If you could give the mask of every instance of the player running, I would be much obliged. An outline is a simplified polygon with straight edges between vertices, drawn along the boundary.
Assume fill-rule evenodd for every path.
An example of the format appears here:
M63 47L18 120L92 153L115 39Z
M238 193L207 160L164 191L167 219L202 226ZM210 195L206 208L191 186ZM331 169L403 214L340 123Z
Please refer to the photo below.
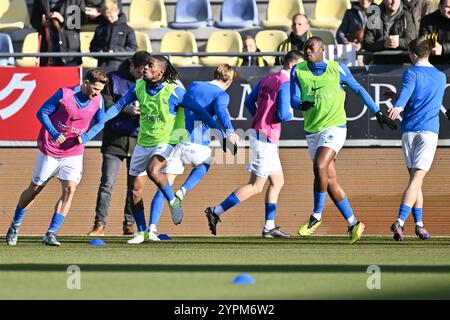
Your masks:
M392 129L396 128L395 122L384 115L364 88L356 81L348 68L344 64L332 61L324 60L324 41L318 37L311 37L306 42L304 48L306 61L297 64L291 71L291 104L293 108L302 110L304 120L304 129L309 152L313 161L314 179L314 206L312 214L306 223L300 227L298 232L300 236L307 236L312 235L322 222L322 214L327 190L332 200L348 223L348 232L351 239L350 244L354 244L360 240L365 227L355 216L345 193L337 180L335 164L335 158L343 146L346 139L346 115L344 107L345 93L340 84L347 85L369 108L376 116L377 120L381 127L385 124Z
M39 150L31 182L27 189L23 191L20 197L10 226L6 235L7 244L13 246L17 244L19 229L25 215L37 196L44 188L52 177L56 175L61 182L62 193L55 206L55 210L49 227L43 239L43 244L51 246L60 246L60 242L56 239L56 235L69 211L77 186L82 178L84 145L98 133L103 128L106 117L104 107L103 97L100 93L108 82L107 76L99 69L95 68L88 71L82 84L77 86L61 88L52 97L47 100L37 112L37 116L42 125L37 141L37 145ZM89 129L92 118L95 124Z
M216 235L216 228L222 214L242 202L261 192L268 178L270 183L265 198L265 225L261 235L266 238L281 237L289 237L289 235L280 230L275 224L275 220L278 197L284 182L284 177L278 153L278 144L281 133L281 122L291 120L290 103L289 70L297 63L303 60L302 54L297 51L291 51L285 56L283 70L267 76L257 84L245 101L245 105L254 118L252 125L254 132L250 137L250 145L252 156L248 168L250 172L250 178L248 184L242 186L230 194L220 205L213 207L208 207L205 211L209 227L213 235Z

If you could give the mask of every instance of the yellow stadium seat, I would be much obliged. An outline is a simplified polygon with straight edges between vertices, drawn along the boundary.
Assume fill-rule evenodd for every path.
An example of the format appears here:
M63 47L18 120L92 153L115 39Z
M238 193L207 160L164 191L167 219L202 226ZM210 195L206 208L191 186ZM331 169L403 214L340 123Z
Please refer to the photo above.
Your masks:
M39 45L38 32L33 32L28 34L27 34L24 40L22 47L22 53L38 53L39 51ZM22 67L33 67L38 65L39 58L38 60L36 57L22 57L24 58L16 59L16 65Z
M87 32L80 32L80 52L83 53L89 53L90 51L90 44L94 36L94 32L90 32L86 31ZM98 63L97 59L93 57L82 57L82 65L80 66L87 68L92 68L97 67Z
M351 8L351 4L350 0L332 0L334 1L326 0L317 0L315 6L314 13L314 17L311 21L311 26L318 28L332 29L336 29L340 26L341 22L346 10Z
M283 41L287 39L287 35L284 31L278 30L262 30L257 33L255 39L257 48L259 48L261 52L276 52L279 44ZM270 66L273 66L275 62L275 56L264 56L264 58Z
M150 53L152 52L152 46L149 37L146 33L139 31L135 31L135 35L138 47L138 50L142 51L146 51Z
M11 29L22 29L30 26L30 20L28 12L27 5L25 0L1 0L0 11L0 30Z
M374 0L374 4L378 5L382 3L384 1L382 0Z
M198 51L196 39L192 33L188 31L172 31L165 33L161 41L160 51L164 53L165 52L184 52L188 53L191 52L197 53ZM181 67L188 66L199 63L198 57L190 57L172 56L170 59L173 65Z
M167 19L165 6L163 0L132 0L129 9L129 26L136 30L146 30L158 28L163 27L167 27Z
M433 8L436 10L438 9L440 0L431 0Z
M302 0L282 0L284 1L276 0L269 0L267 11L267 20L263 20L261 23L264 28L282 28L288 30L290 30L292 22L292 18L295 14L300 13L304 14L305 12Z
M212 32L207 42L206 48L205 52L226 52L228 53L233 52L237 53L242 52L243 43L240 34L236 31L227 30L229 31L216 31ZM216 66L226 63L232 66L236 65L238 57L216 56L209 56L200 58L201 63L205 66Z

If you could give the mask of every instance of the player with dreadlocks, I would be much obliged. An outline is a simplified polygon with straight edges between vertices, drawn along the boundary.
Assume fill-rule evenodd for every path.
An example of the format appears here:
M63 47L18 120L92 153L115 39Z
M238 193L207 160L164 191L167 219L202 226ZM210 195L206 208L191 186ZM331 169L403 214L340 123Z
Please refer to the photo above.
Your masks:
M180 200L174 196L171 186L162 170L166 165L175 145L186 140L187 136L185 125L184 109L182 103L185 91L174 83L179 79L179 74L166 57L158 55L151 57L144 69L143 79L137 81L135 86L131 88L117 103L109 108L107 112L107 121L117 116L124 107L134 101L138 100L140 107L140 128L136 147L132 155L129 173L131 177L133 210L133 214L138 231L133 238L128 241L129 244L138 244L148 240L152 237L156 237L155 233L148 233L144 211L143 190L148 176L162 192L169 205L174 225L181 223L183 216ZM200 118L212 128L221 129L214 120L203 108L194 106L187 109L200 115Z
M114 117L127 105L136 100L140 103L140 128L136 147L132 156L129 173L132 178L132 192L133 214L138 231L133 238L128 241L129 244L135 244L150 240L144 213L143 190L148 177L154 182L164 195L165 199L168 201L174 224L179 224L182 219L182 213L181 202L175 197L171 186L166 177L161 171L166 166L167 160L171 154L174 146L185 139L184 118L184 110L181 105L185 91L174 83L180 75L165 56L156 55L151 57L144 69L143 79L137 81L135 86L131 88L117 103L109 108L107 112L107 121Z

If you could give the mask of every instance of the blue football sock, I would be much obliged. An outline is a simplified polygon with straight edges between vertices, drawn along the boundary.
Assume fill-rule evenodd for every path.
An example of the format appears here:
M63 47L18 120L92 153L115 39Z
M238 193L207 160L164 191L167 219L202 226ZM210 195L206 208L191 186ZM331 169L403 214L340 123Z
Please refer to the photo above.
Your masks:
M52 233L57 233L64 221L65 217L62 215L56 212L54 212L50 225L47 231L47 232Z
M276 203L265 203L265 220L275 220L276 213L276 209L277 205Z
M144 210L140 210L132 213L137 226L138 232L142 232L146 230L147 228L146 221L145 217Z
M233 193L231 193L220 205L223 209L225 211L229 210L231 208L240 203L240 201L237 196Z
M353 215L353 211L351 206L350 205L348 198L347 197L342 200L335 203L335 204L341 213L343 217L347 220L351 218Z
M187 179L182 186L183 188L184 186L186 192L194 188L206 174L208 171L210 167L210 165L204 163L194 168L193 169Z
M25 215L27 211L26 209L20 209L18 204L17 204L13 219L13 223L16 224L20 224L22 222L23 218Z
M412 208L404 204L401 204L399 209L398 218L400 220L404 222L406 221L408 217L411 212Z
M154 196L154 197L151 203L150 214L150 224L154 224L156 227L159 221L159 220L164 208L164 196L163 194L159 189Z
M174 199L174 194L171 186L169 182L166 182L165 186L162 188L160 188L164 196L169 203Z
M412 208L412 213L414 220L415 223L417 224L422 222L422 208Z
M314 205L313 212L316 213L322 213L326 197L326 192L314 192Z

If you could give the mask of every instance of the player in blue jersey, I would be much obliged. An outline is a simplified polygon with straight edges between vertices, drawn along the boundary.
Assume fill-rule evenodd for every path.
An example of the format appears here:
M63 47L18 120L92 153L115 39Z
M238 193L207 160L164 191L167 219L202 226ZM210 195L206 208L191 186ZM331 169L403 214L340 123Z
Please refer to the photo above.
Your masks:
M402 85L400 94L393 108L389 108L389 117L394 120L398 118L403 110L403 117L401 129L403 133L402 138L402 146L404 157L409 174L409 181L402 198L397 220L392 225L393 238L397 241L403 241L404 224L411 211L415 222L415 233L419 239L425 240L430 238L430 234L424 227L422 219L423 198L422 187L424 177L431 167L437 146L439 130L439 114L446 86L446 75L429 63L429 58L432 48L430 41L424 38L415 38L409 45L409 56L413 65L404 72Z
M275 220L278 198L284 183L284 176L278 152L278 144L281 134L281 123L292 119L292 114L290 106L290 96L289 73L293 65L303 60L303 55L298 51L289 51L283 60L284 64L282 70L268 75L260 81L246 98L245 105L253 117L252 127L253 131L250 137L251 160L247 167L250 172L250 178L247 184L241 186L229 195L221 204L214 207L208 207L205 211L209 227L213 235L216 235L217 224L220 220L220 216L235 206L263 191L264 186L269 179L269 185L265 198L265 224L262 231L263 238L284 238L290 236L275 225Z
M175 192L175 197L182 201L186 195L186 193L197 185L208 171L212 162L210 143L210 130L211 126L201 120L203 118L192 110L200 108L204 110L214 118L221 126L216 126L221 130L223 128L232 143L237 143L238 137L234 132L228 110L228 106L230 99L229 95L226 91L238 75L229 64L224 64L217 67L214 72L213 80L208 82L198 81L193 82L188 88L183 98L182 104L185 109L185 123L186 129L189 134L188 140L177 145L172 156L169 160L167 165L163 170L170 184L173 184L177 176L183 173L185 165L191 165L193 168L189 176L180 189ZM164 202L164 196L159 189L155 195L151 204L150 214L149 237L150 240L160 240L156 235L158 221L163 210Z
M342 85L347 85L358 97L376 116L378 122L381 126L385 124L392 129L396 128L395 122L384 115L364 88L354 78L347 66L341 63L325 60L324 55L325 46L323 40L318 37L311 37L306 42L304 47L305 61L294 66L291 72L291 106L302 111L304 119L304 128L309 152L313 161L314 179L314 206L312 214L306 223L299 228L299 236L307 236L312 235L322 221L322 212L327 192L332 200L348 223L348 231L351 239L350 245L359 241L364 230L364 224L356 218L344 191L337 181L335 158L345 142L347 130L346 123L346 116L344 107L345 95Z

